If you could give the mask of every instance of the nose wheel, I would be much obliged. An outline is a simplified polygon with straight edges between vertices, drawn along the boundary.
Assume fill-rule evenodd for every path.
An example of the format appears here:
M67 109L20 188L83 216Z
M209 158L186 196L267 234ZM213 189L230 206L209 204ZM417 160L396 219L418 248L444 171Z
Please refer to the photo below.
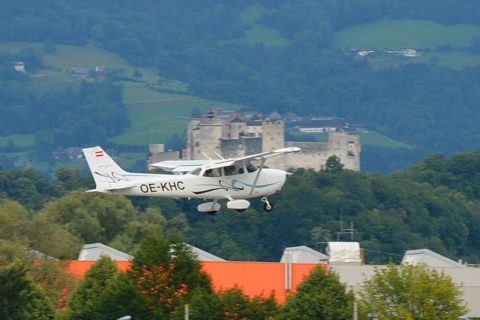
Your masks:
M267 212L271 212L273 210L273 206L268 200L266 197L262 197L261 200L263 203L263 209Z

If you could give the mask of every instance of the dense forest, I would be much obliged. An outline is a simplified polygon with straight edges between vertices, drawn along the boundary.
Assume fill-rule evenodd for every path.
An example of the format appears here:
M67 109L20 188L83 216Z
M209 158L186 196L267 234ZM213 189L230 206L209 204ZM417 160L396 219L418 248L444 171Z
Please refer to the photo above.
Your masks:
M167 1L138 3L106 0L84 3L74 3L62 0L40 3L28 0L0 4L0 41L33 41L43 43L48 47L57 44L87 45L92 43L119 54L135 66L154 66L163 77L180 80L188 85L189 93L203 97L237 103L266 114L273 112L340 116L353 123L357 123L413 146L400 152L387 148L365 148L363 168L386 171L412 164L432 152L451 153L478 149L480 87L480 67L469 67L459 70L433 64L409 64L377 70L366 61L347 54L332 45L335 33L359 24L386 19L425 19L446 25L479 24L480 3L470 0L410 1L390 0L364 1L360 0L336 1L261 1L245 0L227 4L210 1L199 3L189 0L172 3ZM2 92L8 91L0 103L3 115L13 108L15 116L1 122L2 134L18 133L22 130L49 130L55 144L76 146L91 142L92 137L82 135L77 132L90 132L101 139L117 134L127 123L116 89L107 84L81 89L69 88L50 93L26 92L17 89L26 79L9 79L7 85L3 75ZM262 7L262 13L254 23L276 29L285 40L285 45L271 46L260 43L250 44L238 41L253 25L241 19L242 11L255 5ZM68 101L76 115L66 117L53 96L62 102ZM93 98L103 111L94 119L88 116ZM479 37L473 37L469 46L456 49L474 52L479 50ZM48 123L43 120L53 114L57 115ZM74 122L73 131L63 130ZM27 114L39 119L29 120ZM439 51L453 48L434 48ZM79 116L86 120L77 122ZM41 59L33 64L41 65Z
M32 170L0 171L0 191L3 196L0 207L1 224L0 237L12 241L19 240L37 250L59 258L75 258L82 243L102 242L132 254L146 234L157 227L167 236L182 233L191 244L229 260L255 260L278 261L284 248L288 246L306 245L322 251L325 241L352 240L338 235L342 228L354 227L353 240L358 241L365 250L367 263L383 263L391 260L398 261L407 249L429 248L441 254L473 263L479 263L480 233L480 153L463 153L448 158L434 154L408 170L389 175L364 174L347 170L330 170L319 172L299 170L290 178L280 196L271 197L276 209L270 215L262 211L260 201L243 214L225 209L214 217L196 212L197 201L134 197L130 198L99 195L83 192L94 182L72 169L62 168L57 171L53 180L49 181Z

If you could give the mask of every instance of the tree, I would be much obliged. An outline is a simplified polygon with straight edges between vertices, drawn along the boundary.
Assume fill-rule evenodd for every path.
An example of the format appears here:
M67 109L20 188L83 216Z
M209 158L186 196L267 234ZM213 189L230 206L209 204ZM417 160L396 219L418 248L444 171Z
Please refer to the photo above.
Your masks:
M373 317L379 319L453 319L457 319L467 311L459 288L457 288L450 277L438 271L429 269L426 265L403 264L398 266L390 262L385 268L377 269L372 277L365 281L363 289L360 293L359 307L362 319L367 319Z
M55 307L57 311L62 311L63 313L66 309L68 299L73 290L76 286L77 282L75 276L68 271L67 266L64 261L60 261L51 259L46 259L40 260L37 258L34 263L31 264L32 275L35 280L43 289Z
M341 283L338 275L331 270L327 272L320 265L299 285L297 293L289 298L281 311L280 319L294 319L298 320L305 319L322 319L326 320L331 319L347 320L351 319L353 311L353 292L347 292L345 285Z
M211 281L207 274L202 271L199 262L195 259L182 239L178 237L172 237L168 239L163 238L157 230L149 234L142 242L138 250L132 263L132 267L127 274L129 278L135 285L138 291L143 295L152 314L152 317L157 317L165 319L170 319L170 314L181 305L189 302L194 289L202 289L206 292L213 292L211 285Z
M189 319L194 320L224 320L225 316L219 296L214 292L197 288L192 291L190 299L183 304L178 306L176 310L172 313L171 318L173 320L180 320L184 319L185 311L184 304L188 303Z
M278 306L275 301L273 295L267 298L257 296L251 299L243 293L241 289L237 287L235 287L220 293L220 298L222 305L225 319L238 320L244 319L257 320L261 320L268 319L278 311Z
M78 236L87 243L96 242L102 242L107 243L111 241L119 234L125 231L127 224L136 217L136 211L129 200L124 197L114 197L97 194L93 195L82 191L74 191L48 204L45 208L44 213L47 218L65 227L70 232Z
M67 315L67 319L81 319L102 320L103 318L99 310L100 308L99 304L103 291L111 279L113 279L119 271L117 269L109 257L103 256L95 263L87 273L73 294L68 304L69 309Z
M85 187L89 185L91 181L90 177L86 178L81 172L75 169L66 167L60 167L54 174L54 180L53 182L55 186L58 193L63 194L69 191L71 191Z
M328 172L337 172L342 171L344 166L341 162L340 158L334 154L327 159L324 170Z
M33 279L28 269L24 263L17 260L7 265L0 267L0 319L30 320L47 320L54 319L55 313L53 306L45 292L42 289Z
M149 311L145 300L140 292L139 293L134 284L130 281L125 273L119 271L113 278L109 280L106 287L102 292L98 300L98 304L96 305L96 309L99 315L103 315L103 319L117 319L124 316L129 315L135 320L149 319Z

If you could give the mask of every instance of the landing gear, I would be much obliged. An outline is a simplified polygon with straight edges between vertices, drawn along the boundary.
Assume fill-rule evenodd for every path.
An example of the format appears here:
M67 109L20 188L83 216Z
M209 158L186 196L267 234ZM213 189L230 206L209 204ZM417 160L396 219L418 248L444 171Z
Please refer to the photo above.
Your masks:
M263 207L266 212L271 212L273 210L273 206L268 200L266 197L262 197L261 200L263 203L264 201Z
M221 207L220 204L217 203L217 200L212 201L214 202L206 202L201 204L197 206L197 210L200 212L206 213L209 215L214 215L219 211Z

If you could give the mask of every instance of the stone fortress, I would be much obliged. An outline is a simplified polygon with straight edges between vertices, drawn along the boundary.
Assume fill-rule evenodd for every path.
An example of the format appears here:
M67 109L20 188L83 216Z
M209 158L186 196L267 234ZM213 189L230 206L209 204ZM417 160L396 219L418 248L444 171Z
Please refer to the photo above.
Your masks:
M309 121L308 128L298 128L294 130L305 132L328 132L328 142L302 142L285 140L285 120L278 116L274 117L261 117L257 115L246 117L238 113L232 113L223 115L213 109L202 118L191 120L187 126L186 141L186 148L178 151L165 151L163 144L152 144L148 147L150 152L148 163L153 163L166 160L194 160L211 158L212 159L240 157L277 149L296 146L301 148L301 152L271 158L267 160L266 165L278 169L300 168L311 169L318 171L323 169L328 158L333 155L338 156L345 169L360 171L360 156L361 148L358 134L350 134L338 128L319 123L312 125L312 121ZM297 123L301 126L302 122Z

